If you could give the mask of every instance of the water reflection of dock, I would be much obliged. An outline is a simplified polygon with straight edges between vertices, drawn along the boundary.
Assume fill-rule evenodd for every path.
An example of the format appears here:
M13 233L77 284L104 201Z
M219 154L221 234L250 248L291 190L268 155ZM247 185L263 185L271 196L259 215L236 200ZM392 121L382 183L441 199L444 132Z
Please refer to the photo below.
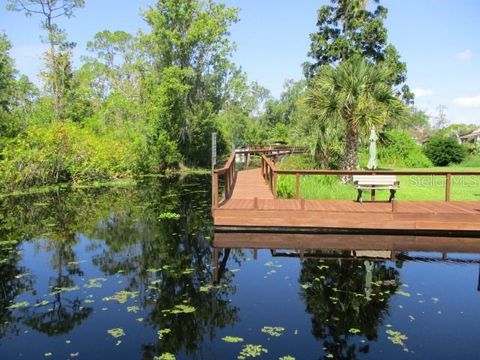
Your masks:
M213 281L217 282L224 272L231 249L252 249L255 259L257 251L263 249L270 250L273 257L288 257L334 259L376 260L407 261L423 261L427 262L444 261L459 263L480 264L480 256L475 259L467 259L457 256L459 253L472 254L480 254L480 243L478 238L469 238L414 236L376 235L307 234L252 233L228 233L216 232L213 241L214 264L215 272ZM422 254L412 255L408 252L421 252ZM478 290L480 291L480 272L479 274Z

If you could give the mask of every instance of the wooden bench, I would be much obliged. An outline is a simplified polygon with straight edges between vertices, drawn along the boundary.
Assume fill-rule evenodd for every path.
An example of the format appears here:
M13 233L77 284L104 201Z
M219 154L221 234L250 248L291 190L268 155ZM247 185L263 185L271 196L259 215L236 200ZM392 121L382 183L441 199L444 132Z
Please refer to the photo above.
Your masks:
M390 190L390 196L389 201L394 200L396 191L399 189L399 181L397 180L395 175L353 175L353 182L355 186L358 191L357 201L363 202L362 195L363 190L372 190L372 200L374 200L374 194L375 190Z

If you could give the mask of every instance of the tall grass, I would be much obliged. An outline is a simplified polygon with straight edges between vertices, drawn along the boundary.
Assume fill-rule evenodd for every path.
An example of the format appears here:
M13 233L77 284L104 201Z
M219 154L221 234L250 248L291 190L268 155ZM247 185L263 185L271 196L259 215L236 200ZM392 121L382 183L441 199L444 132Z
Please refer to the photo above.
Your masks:
M301 198L305 199L344 200L356 200L357 192L353 184L343 184L338 176L330 175L306 175L301 177L300 182L300 190ZM440 201L445 199L445 188L446 180L444 176L423 176L410 175L406 176L398 176L400 183L400 188L397 192L396 199L401 200L438 200ZM451 191L451 200L475 200L480 201L480 176L452 176ZM295 198L295 192L296 180L295 175L280 175L278 182L278 195L282 198ZM389 190L378 190L376 193L376 200L388 200L389 196ZM428 171L445 170L445 168L437 169L429 167ZM463 170L456 167L451 170ZM367 194L364 198L368 198Z

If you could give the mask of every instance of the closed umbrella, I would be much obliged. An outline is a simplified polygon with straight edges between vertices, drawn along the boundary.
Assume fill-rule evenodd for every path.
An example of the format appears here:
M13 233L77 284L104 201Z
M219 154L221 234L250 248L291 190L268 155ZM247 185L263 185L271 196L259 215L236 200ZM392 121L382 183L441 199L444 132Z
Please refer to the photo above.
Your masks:
M375 130L376 129L372 127L370 136L369 141L370 141L369 150L369 161L367 167L367 169L371 170L375 170L377 167L377 149L376 144L377 136Z

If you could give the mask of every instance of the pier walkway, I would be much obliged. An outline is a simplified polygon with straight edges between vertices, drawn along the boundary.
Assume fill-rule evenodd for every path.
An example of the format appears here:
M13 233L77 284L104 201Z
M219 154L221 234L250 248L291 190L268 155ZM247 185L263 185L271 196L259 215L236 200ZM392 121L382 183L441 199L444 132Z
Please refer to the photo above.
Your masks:
M393 171L348 171L320 170L314 171L280 170L275 165L275 158L285 153L275 152L263 152L258 154L261 166L257 168L237 171L238 164L235 160L239 153L233 154L223 168L215 170L213 177L212 211L216 232L292 233L317 234L367 234L480 237L480 201L451 201L451 176L480 176L480 172L445 172ZM366 174L421 175L442 176L446 177L445 201L398 201L388 202L376 201L360 203L353 200L305 200L300 197L300 176L330 175L335 176ZM296 175L296 199L278 199L277 194L278 175ZM223 186L220 186L219 177L223 177Z

